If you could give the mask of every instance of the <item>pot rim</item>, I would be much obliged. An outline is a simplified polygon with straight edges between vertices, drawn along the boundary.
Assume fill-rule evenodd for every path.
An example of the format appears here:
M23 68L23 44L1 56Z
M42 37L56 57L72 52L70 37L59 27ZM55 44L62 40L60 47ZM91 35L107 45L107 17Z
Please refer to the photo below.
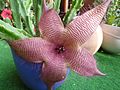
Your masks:
M114 38L119 39L120 39L120 35L116 35L113 33L112 32L115 32L118 34L119 32L120 34L120 27L110 25L106 24L101 24L102 29L104 33L105 34L106 34ZM104 29L104 27L108 27L109 29L110 30ZM111 32L110 32L108 31L113 31ZM112 29L115 28L114 30Z

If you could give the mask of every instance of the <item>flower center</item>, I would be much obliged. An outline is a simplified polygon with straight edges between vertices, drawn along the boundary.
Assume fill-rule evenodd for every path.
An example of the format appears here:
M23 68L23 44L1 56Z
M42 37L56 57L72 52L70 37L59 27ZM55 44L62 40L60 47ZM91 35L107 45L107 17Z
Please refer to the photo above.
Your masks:
M59 46L55 48L55 51L59 54L64 52L65 50L64 46L60 45Z
M6 16L10 16L10 14L8 13L6 13Z

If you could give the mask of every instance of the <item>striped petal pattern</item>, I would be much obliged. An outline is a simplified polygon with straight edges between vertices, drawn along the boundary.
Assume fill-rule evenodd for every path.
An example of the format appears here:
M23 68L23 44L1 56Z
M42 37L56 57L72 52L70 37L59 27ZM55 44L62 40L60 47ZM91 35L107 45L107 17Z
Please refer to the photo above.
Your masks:
M93 56L87 49L83 48L79 50L68 50L66 55L65 56L66 60L65 58L66 61L73 70L79 74L83 76L91 76L100 75L104 75L104 74L100 72L97 68L96 61Z
M30 39L18 40L9 42L10 45L14 50L17 54L26 60L29 60L29 62L38 63L40 63L42 61L46 61L46 56L48 56L52 53L51 52L55 46L51 43L47 41L40 38L32 38Z
M43 15L41 17L39 24L39 28L42 32L42 35L45 40L49 40L51 42L60 44L58 43L62 41L60 41L63 35L62 34L64 30L64 26L59 16L55 10L53 9L49 9L51 10L47 10L45 11L44 9Z
M100 23L106 11L108 6L111 1L112 0L107 0L107 1L96 7L89 11L88 11L80 16L79 16L66 26L66 28L68 31L66 37L68 38L72 37L76 43L79 43L77 44L81 45L86 42L95 31Z
M50 57L48 62L44 63L42 70L42 76L41 77L43 80L47 85L49 89L50 90L51 90L51 89L54 84L55 83L65 79L67 70L67 67L65 63L64 64L64 59L59 58L55 56L51 58L52 57Z

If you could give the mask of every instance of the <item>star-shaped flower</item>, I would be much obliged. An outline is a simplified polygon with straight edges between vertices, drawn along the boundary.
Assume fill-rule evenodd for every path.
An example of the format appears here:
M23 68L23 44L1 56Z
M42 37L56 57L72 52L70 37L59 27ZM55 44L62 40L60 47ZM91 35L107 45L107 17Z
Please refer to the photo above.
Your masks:
M1 12L1 16L3 19L10 18L8 19L12 20L12 14L11 10L7 9L3 9L2 14Z
M43 62L41 77L46 84L48 85L49 89L51 88L54 83L60 81L64 79L66 75L67 67L69 67L74 71L81 75L85 76L104 75L104 74L100 72L97 68L96 63L96 61L93 56L87 49L79 47L83 44L88 40L95 31L100 23L104 15L111 0L108 0L100 5L78 17L71 22L65 27L64 26L59 16L55 10L53 9L49 9L47 8L45 0L44 1L44 7L43 14L41 17L39 24L39 29L41 30L42 34L42 39L41 37L37 37L21 40L12 41L10 44L11 46L15 51L18 55L30 62L36 63L40 63Z

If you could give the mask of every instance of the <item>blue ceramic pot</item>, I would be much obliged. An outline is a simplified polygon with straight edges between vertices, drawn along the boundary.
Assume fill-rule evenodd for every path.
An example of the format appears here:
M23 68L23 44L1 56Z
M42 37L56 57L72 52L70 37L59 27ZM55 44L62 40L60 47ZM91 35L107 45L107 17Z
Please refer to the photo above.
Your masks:
M40 75L41 75L42 63L40 64L31 63L26 61L22 58L15 54L15 53L12 49L12 52L15 64L20 77L27 87L28 87L33 90L48 90L47 85L41 80ZM57 90L55 89L57 88L66 80L63 80L59 82L56 82L54 86L53 85L53 90ZM66 76L67 77L70 71L70 69L68 68Z

